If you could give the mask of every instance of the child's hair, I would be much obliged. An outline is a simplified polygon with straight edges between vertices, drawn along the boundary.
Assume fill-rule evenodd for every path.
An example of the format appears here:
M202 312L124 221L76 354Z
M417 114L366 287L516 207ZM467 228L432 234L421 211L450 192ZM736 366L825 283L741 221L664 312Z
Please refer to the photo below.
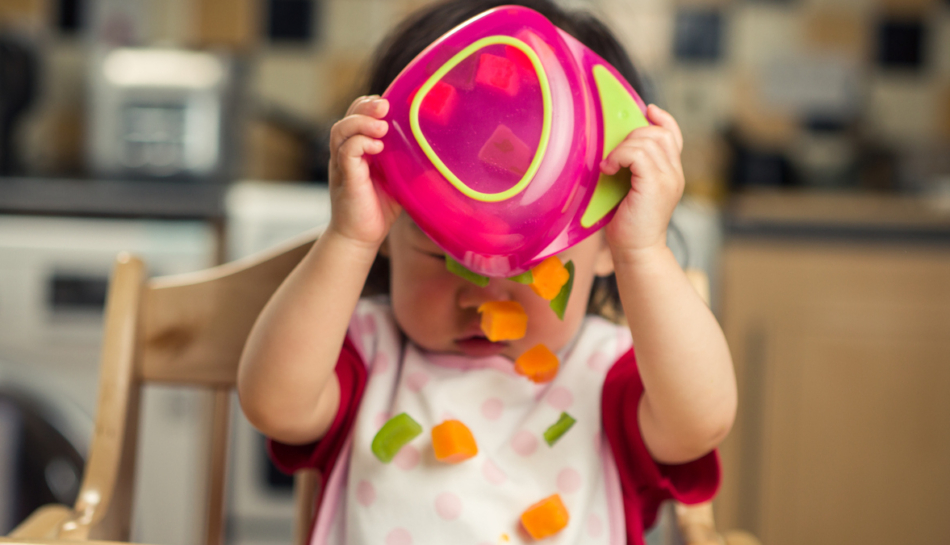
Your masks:
M549 0L448 0L420 9L403 22L377 47L364 94L381 95L404 68L425 48L448 31L472 17L497 6L517 4L530 8L542 14L555 25L570 34L614 66L645 100L644 87L637 71L621 45L608 28L591 14L584 12L566 11ZM600 314L616 320L622 313L615 275L595 278L587 312L593 314ZM365 293L389 293L389 273L388 260L379 254L369 275Z

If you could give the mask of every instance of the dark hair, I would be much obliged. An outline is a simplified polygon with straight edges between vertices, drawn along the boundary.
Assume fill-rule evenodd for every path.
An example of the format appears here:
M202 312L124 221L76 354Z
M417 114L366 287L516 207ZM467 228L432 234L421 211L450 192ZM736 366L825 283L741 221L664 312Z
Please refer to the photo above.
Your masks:
M381 95L398 75L414 58L434 41L453 28L473 17L495 7L514 4L524 6L539 12L554 24L574 37L608 62L622 75L647 102L644 86L636 69L621 45L609 29L588 12L564 10L549 0L447 0L421 9L410 16L391 32L376 49L364 94ZM600 314L616 320L622 313L615 275L595 278L587 313ZM389 291L389 268L387 259L379 254L370 272L365 293L385 293Z

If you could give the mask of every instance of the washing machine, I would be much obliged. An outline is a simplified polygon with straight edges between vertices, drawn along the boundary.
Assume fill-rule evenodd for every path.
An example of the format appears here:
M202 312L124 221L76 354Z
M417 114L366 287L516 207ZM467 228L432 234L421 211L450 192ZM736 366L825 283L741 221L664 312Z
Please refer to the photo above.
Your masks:
M213 265L216 245L214 230L207 222L15 216L0 216L0 531L15 525L34 503L54 501L71 504L76 494L94 423L105 296L114 259L120 251L130 251L144 258L151 276L195 271ZM134 541L161 544L188 544L201 541L205 444L203 438L207 394L177 388L148 386L143 394L133 527ZM31 498L23 490L41 491L46 488L46 496Z

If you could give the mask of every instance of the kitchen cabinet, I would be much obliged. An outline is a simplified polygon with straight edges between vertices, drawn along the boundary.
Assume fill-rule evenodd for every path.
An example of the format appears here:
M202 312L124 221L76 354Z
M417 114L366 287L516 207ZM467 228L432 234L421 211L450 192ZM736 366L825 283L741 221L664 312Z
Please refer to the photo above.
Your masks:
M728 212L721 274L719 315L735 361L740 407L735 427L721 448L725 479L716 504L720 527L750 529L765 545L836 544L950 543L950 347L950 211L939 203L892 197L776 193L740 196Z

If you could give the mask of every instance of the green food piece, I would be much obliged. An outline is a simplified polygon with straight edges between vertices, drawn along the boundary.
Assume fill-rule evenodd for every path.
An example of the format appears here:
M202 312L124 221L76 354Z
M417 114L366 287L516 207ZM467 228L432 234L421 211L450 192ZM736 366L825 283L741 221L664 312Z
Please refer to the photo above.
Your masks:
M371 446L371 450L378 459L385 463L389 463L403 446L422 433L422 427L406 413L402 413L389 419L380 429L374 437Z
M575 269L572 261L569 261L565 266L569 274L568 280L562 287L557 296L554 297L550 302L550 306L562 321L568 302L572 288L574 277L574 273Z
M557 422L550 426L543 434L543 436L548 445L551 446L557 441L572 427L576 420L567 413L566 412L562 412Z
M481 287L487 286L489 282L489 278L475 273L469 270L461 264L446 254L446 266L449 271Z
M529 270L522 273L508 278L508 279L519 283L528 285L532 284L534 280L531 270Z

